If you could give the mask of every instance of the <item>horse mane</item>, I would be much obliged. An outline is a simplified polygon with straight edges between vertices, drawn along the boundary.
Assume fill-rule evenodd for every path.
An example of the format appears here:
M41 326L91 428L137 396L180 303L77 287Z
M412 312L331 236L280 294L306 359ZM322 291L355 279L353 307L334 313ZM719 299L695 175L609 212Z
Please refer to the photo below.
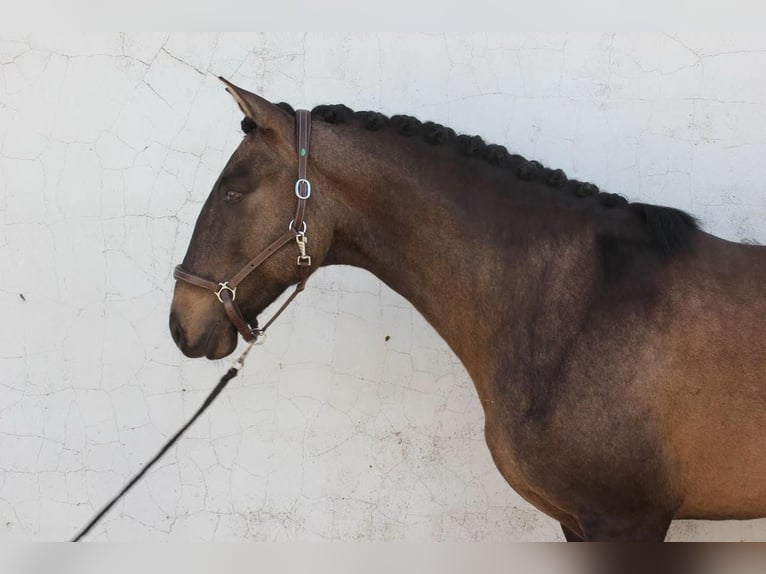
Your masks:
M377 111L355 111L342 104L318 105L310 111L312 118L332 124L356 124L369 131L391 129L405 137L418 138L431 145L452 147L458 155L482 159L489 165L509 171L522 181L542 183L561 192L602 207L627 211L635 215L644 224L652 250L664 257L688 250L694 237L700 230L698 222L693 216L679 209L642 203L631 203L623 195L601 191L595 184L568 178L564 170L548 168L536 160L528 160L520 155L509 152L505 146L487 143L478 135L457 134L453 129L430 121L423 122L410 115L394 115L389 117ZM241 125L242 131L248 133L257 127L251 119L244 118ZM282 102L276 105L293 115L295 111L290 104Z

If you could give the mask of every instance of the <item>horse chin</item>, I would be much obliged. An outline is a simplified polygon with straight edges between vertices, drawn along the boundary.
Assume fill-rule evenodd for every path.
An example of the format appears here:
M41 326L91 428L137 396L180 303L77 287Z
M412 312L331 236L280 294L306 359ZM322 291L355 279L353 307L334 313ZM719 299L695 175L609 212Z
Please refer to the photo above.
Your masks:
M209 337L207 346L204 357L210 360L216 360L224 358L233 353L237 346L238 338L238 332L233 326L229 325L218 329Z

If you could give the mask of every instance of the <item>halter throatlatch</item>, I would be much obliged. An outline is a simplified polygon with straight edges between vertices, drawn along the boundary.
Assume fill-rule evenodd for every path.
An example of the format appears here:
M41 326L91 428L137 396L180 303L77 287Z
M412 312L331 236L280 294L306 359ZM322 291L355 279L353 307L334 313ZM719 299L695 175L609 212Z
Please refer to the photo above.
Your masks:
M307 177L307 168L309 153L311 126L310 112L306 110L296 110L296 149L298 157L298 175L294 190L298 202L294 218L289 222L287 231L249 261L229 280L217 283L190 273L178 265L174 271L174 278L211 291L223 305L227 317L247 342L256 342L273 322L304 288L311 267L311 258L307 253L307 227L305 217L306 204L311 195L311 185ZM299 269L300 279L292 294L263 327L252 327L245 319L239 305L236 300L237 288L246 277L285 245L295 240L298 248L297 265Z

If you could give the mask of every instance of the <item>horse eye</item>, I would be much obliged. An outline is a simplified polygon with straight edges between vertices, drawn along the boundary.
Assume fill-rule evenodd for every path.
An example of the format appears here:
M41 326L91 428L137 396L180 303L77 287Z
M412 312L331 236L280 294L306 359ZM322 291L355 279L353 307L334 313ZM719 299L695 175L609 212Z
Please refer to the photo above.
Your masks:
M225 196L225 200L228 202L236 202L242 199L243 196L242 193L230 190L226 192Z

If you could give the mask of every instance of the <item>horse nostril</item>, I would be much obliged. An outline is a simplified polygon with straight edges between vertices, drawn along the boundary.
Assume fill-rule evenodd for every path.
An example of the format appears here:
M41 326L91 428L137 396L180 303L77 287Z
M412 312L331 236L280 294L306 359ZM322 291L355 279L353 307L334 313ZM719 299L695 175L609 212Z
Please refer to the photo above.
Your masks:
M178 347L181 348L184 343L184 332L182 327L175 314L176 313L171 313L169 323L172 338Z

